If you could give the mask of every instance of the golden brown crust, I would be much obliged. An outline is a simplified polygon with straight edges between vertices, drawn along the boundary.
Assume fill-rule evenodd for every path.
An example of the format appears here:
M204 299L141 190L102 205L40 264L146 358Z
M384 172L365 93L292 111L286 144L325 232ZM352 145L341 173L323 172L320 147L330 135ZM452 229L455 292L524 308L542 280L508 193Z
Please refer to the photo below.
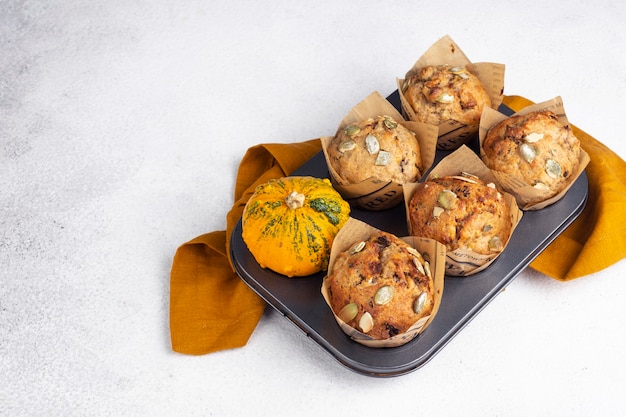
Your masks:
M512 224L509 205L495 187L489 186L475 177L465 179L451 176L426 181L417 185L409 202L409 221L412 235L431 238L445 244L448 250L464 249L486 255L501 252L510 236Z
M345 322L358 330L363 331L359 324L364 314L369 313L373 319L373 328L365 333L376 339L385 339L403 333L421 318L431 314L434 304L434 283L432 277L421 272L416 261L420 255L406 243L394 235L384 232L378 232L365 242L363 249L357 252L348 250L339 255L334 262L333 269L326 277L331 307L337 316L345 306L355 302L359 313L352 319ZM391 287L393 292L391 300L384 304L379 304L381 293L377 296L378 291L387 291L382 287ZM415 312L416 301L421 307Z
M483 160L490 169L511 174L520 180L530 185L549 190L549 197L556 195L567 185L572 175L576 173L578 167L580 155L580 142L574 135L570 127L560 123L555 113L551 111L538 111L523 115L513 116L503 120L490 128L483 141Z
M370 178L374 178L381 181L401 183L414 182L420 179L423 167L420 147L414 133L388 116L380 116L375 119L368 119L341 129L331 141L326 150L331 165L341 178L351 184L359 183Z
M403 94L415 113L416 121L437 125L448 120L454 120L466 125L475 125L479 124L483 108L491 106L491 100L480 80L464 67L452 67L448 65L438 65L436 66L426 66L414 75L406 79L403 85Z

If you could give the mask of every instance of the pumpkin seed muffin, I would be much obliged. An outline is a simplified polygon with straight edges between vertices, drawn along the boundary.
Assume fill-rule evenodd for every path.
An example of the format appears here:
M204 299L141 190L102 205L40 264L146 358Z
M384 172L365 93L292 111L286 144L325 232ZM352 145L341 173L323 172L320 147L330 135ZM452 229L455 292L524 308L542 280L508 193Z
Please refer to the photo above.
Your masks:
M534 112L524 115L511 116L491 127L486 134L482 144L482 160L491 170L507 173L524 182L540 190L546 191L544 200L557 194L567 186L572 175L577 172L581 150L579 141L573 133L569 125L563 125L554 112L547 110Z
M448 251L453 251L458 249L469 250L483 255L496 254L503 250L511 233L512 224L509 205L493 184L486 184L477 177L467 174L459 176L447 176L428 180L416 186L408 204L410 230L412 235L434 239L445 245Z
M420 146L415 134L389 116L385 115L375 118L369 118L358 123L352 124L338 131L327 147L327 153L329 161L336 173L348 184L357 184L371 178L386 182L405 183L417 181L421 176L423 167Z
M349 249L338 255L330 272L326 278L330 305L335 314L349 325L375 339L382 340L404 333L420 319L431 314L434 306L434 283L429 265L418 251L394 235L380 231L372 235L368 240L357 242Z
M445 121L452 120L459 122L465 125L479 125L483 108L491 106L491 100L479 78L462 66L438 65L424 67L418 72L405 80L402 87L403 95L415 113L415 121L438 125Z

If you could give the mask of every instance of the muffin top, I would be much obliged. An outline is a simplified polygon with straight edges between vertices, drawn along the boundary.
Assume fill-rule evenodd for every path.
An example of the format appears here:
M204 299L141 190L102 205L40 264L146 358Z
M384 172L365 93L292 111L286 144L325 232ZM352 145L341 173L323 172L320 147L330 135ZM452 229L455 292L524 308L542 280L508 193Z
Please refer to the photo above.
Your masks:
M512 224L509 205L493 184L486 184L477 177L468 175L459 175L431 179L416 186L408 204L410 230L412 235L432 238L444 244L449 251L463 249L486 255L499 253L503 250L511 233Z
M423 170L420 146L415 134L389 116L383 115L376 118L369 118L339 130L326 149L329 161L336 173L340 176L344 183L355 184L362 182L371 178L382 181L399 183L414 182L420 178Z
M529 185L546 192L544 199L554 196L566 187L572 175L576 173L578 167L580 155L580 143L573 133L569 125L563 125L554 112L546 110L529 113L525 115L518 115L507 118L496 124L489 129L482 143L482 160L491 170L507 173Z
M439 124L445 121L452 120L468 125L476 125L480 122L480 118L483 108L491 106L491 100L479 78L462 66L436 65L423 67L420 71L405 80L402 87L403 94L415 114L415 121L433 124Z
M386 339L404 333L419 320L431 314L434 306L434 283L429 265L418 251L394 235L383 231L379 231L366 240L357 242L349 249L338 255L326 279L329 297L329 302L334 313L349 325L376 339Z

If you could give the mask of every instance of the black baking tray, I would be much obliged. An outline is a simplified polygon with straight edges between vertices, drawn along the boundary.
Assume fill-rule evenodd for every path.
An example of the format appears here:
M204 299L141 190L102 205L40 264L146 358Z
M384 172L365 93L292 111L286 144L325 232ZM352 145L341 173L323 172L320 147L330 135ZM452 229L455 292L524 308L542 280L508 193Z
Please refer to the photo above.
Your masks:
M234 228L231 239L231 256L237 275L270 305L290 320L308 336L333 356L337 361L353 371L370 376L385 377L397 376L411 372L423 366L453 338L465 326L570 224L574 221L583 210L587 200L588 190L588 175L584 171L561 200L541 210L525 212L506 248L492 264L484 270L468 277L445 277L442 301L437 314L428 327L417 337L403 346L388 348L373 348L361 345L351 340L338 326L330 309L321 295L321 288L324 272L305 277L289 278L260 267L244 243L242 237L241 220ZM351 216L382 230L401 236L408 235L404 203L385 211L374 212L352 208ZM325 178L329 176L323 152L319 152L292 175L308 175ZM398 107L399 101L396 91L386 99ZM513 112L502 105L499 110L507 115ZM438 151L436 162L446 155L446 151ZM476 143L470 145L476 150Z

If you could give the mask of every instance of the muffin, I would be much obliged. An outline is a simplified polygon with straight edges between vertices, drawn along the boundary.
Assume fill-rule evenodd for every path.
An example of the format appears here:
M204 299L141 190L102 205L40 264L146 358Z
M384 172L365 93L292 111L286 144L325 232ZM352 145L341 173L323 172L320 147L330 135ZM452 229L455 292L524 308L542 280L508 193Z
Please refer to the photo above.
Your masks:
M505 248L513 227L510 212L510 207L504 197L492 183L486 184L477 177L467 174L456 176L446 176L430 179L415 186L407 206L410 231L412 235L433 238L445 245L448 251L467 250L484 255L498 254Z
M337 174L345 183L356 184L372 178L385 182L404 183L418 181L423 172L421 151L419 143L414 133L388 115L383 115L376 118L369 118L357 123L351 124L339 130L329 143L326 150L328 161Z
M402 91L405 99L415 114L411 119L420 122L438 125L449 120L455 121L465 125L478 125L483 108L492 106L491 99L478 77L471 73L463 66L438 65L424 66L413 75L408 77L402 85Z
M521 181L543 192L542 199L547 199L557 194L567 186L572 176L577 173L581 150L579 141L573 133L569 125L563 125L554 112L546 110L533 112L523 115L516 115L505 119L491 127L487 132L482 142L482 159L487 166L494 171L506 173Z
M421 319L425 318L433 312L435 302L434 291L434 283L429 264L418 251L393 234L377 230L367 240L357 242L350 248L337 256L331 270L325 279L329 304L334 313L347 324L377 340L383 340L404 333Z

